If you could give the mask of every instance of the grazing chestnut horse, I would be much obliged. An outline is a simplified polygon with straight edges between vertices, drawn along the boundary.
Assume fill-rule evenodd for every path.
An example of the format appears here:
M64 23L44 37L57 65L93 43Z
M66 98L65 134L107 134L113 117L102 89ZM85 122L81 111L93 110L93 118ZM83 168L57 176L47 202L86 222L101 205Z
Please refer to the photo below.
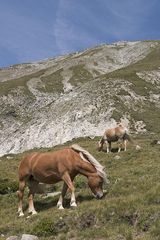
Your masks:
M27 182L29 189L29 196L28 194L29 202L29 213L36 214L33 202L33 198L39 183L53 184L60 181L64 181L62 191L57 205L59 209L63 209L63 200L68 188L71 192L71 197L70 206L77 206L75 197L74 190L73 180L77 174L82 174L88 178L88 184L95 197L99 199L103 197L103 193L102 186L105 179L106 181L106 175L101 164L87 151L78 145L75 144L70 147L52 152L38 153L33 153L25 157L21 162L19 168L19 190L17 191L19 200L18 209L19 216L23 216L22 202L25 188Z
M101 151L103 147L104 144L106 144L107 153L109 153L111 150L111 142L115 142L117 141L119 142L119 146L118 151L119 152L121 151L122 143L124 143L124 151L126 151L127 144L127 140L131 142L133 141L131 139L127 132L126 128L119 124L117 127L108 129L105 131L101 139L98 144L98 150Z

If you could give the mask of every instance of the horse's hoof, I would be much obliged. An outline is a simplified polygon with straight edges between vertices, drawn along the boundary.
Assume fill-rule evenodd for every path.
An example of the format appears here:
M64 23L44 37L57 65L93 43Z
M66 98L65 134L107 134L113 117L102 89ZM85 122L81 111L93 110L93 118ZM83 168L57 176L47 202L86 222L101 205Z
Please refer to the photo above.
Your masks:
M18 216L19 217L23 217L24 215L23 211L22 213L21 211Z
M59 208L57 209L63 210L64 208L62 205L57 207Z
M74 202L69 205L72 207L77 207L77 204Z
M37 211L35 210L28 210L28 213L31 215L36 215L37 213Z
M34 215L38 214L37 211L32 211L32 215Z

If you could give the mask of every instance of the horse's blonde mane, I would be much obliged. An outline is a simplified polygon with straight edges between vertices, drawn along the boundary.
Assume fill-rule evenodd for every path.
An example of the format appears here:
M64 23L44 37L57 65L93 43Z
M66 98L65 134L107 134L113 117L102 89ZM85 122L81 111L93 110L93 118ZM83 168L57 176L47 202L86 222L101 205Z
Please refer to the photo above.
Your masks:
M81 147L77 144L75 144L71 145L71 147L72 149L84 154L83 158L81 155L81 157L84 161L88 161L89 162L94 166L97 171L98 175L103 178L106 182L108 181L107 178L107 176L105 172L104 173L104 168L90 153ZM85 157L86 155L87 159Z

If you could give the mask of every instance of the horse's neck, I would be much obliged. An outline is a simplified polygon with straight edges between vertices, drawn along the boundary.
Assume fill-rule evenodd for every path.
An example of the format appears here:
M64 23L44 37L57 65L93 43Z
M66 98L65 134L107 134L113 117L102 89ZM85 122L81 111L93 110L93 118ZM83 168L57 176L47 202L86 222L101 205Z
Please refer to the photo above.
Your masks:
M81 160L79 164L78 169L79 173L87 177L89 177L91 175L96 173L97 172L93 165L90 163L86 161L86 162L82 160Z

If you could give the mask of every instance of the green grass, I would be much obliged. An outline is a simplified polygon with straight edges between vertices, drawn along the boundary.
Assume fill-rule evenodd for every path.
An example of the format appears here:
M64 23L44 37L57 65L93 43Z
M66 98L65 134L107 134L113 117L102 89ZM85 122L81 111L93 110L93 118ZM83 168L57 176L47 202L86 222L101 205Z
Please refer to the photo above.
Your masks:
M9 80L5 82L0 83L0 87L1 91L0 90L1 95L7 95L14 89L18 87L21 87L23 89L24 93L31 95L32 95L28 89L27 85L26 85L29 80L33 78L40 77L45 71L46 70L42 70L38 71L38 72L27 75L13 80Z
M87 82L92 80L93 78L92 74L86 69L85 70L85 66L84 64L81 64L74 66L69 69L73 71L73 74L71 78L70 79L70 83L75 86L80 86L78 85L83 84Z
M137 151L134 145L129 144L127 152L116 153L115 151L109 154L96 151L98 137L93 140L86 138L81 138L74 141L79 144L93 154L106 168L110 182L108 186L105 185L106 192L105 197L101 200L94 199L87 185L86 179L79 175L75 181L76 195L78 206L75 210L69 207L69 195L65 201L65 210L61 211L57 209L56 204L58 200L58 196L51 198L44 198L40 195L35 196L35 206L39 213L37 216L32 216L28 219L27 209L28 205L27 198L27 190L24 201L25 218L18 218L16 213L17 209L17 197L15 191L15 187L11 190L0 195L1 215L2 222L0 226L0 234L4 234L6 237L10 235L20 235L23 233L30 233L39 236L41 240L52 239L107 239L112 240L123 239L158 240L160 235L160 176L159 174L160 170L159 157L160 145L151 146L150 143L155 139L159 138L159 136L149 135L142 136L134 136L135 144L141 145L141 149ZM12 155L10 160L6 155L0 159L1 178L0 187L1 188L6 179L7 187L10 183L17 182L17 170L21 157L27 153L16 155ZM38 151L51 151L52 149L41 149ZM62 183L57 185L57 190L61 189ZM53 149L63 148L65 146L57 146ZM119 161L114 157L118 154L120 157ZM117 146L115 143L112 147L116 150ZM64 145L71 145L71 141Z
M62 69L59 70L51 74L44 77L43 75L41 78L41 79L45 84L45 86L43 90L41 87L40 91L45 92L54 92L59 93L63 92L63 84L62 82L63 78L61 74L62 70Z

